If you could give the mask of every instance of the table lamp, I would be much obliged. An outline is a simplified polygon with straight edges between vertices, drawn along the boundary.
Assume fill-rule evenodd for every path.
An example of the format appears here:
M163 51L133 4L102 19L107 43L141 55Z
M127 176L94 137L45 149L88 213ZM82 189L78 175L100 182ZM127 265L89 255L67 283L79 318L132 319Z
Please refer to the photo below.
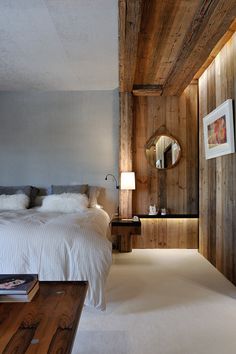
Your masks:
M125 190L135 190L135 173L133 172L121 172L121 180L120 189Z
M131 218L132 216L132 192L135 188L135 173L133 172L121 172L120 187L121 192L120 195L120 213L122 218Z

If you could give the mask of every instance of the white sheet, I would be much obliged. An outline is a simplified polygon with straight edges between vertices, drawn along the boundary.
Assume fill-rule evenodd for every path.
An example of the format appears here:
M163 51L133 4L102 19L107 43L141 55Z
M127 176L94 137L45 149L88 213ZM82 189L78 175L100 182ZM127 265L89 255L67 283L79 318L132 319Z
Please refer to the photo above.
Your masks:
M110 241L106 238L109 221L109 217L105 211L94 208L90 208L83 212L77 213L47 212L41 212L35 208L30 210L0 212L0 273L38 273L40 280L89 280L89 287L85 304L91 306L101 309L105 309L105 283L112 261L112 246Z

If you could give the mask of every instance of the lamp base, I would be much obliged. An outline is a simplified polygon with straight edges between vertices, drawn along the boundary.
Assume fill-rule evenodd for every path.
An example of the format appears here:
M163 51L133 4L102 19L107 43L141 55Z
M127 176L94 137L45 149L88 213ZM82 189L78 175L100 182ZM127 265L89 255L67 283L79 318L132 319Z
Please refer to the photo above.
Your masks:
M119 216L119 207L118 205L117 210L114 215L115 218L119 218L120 214Z

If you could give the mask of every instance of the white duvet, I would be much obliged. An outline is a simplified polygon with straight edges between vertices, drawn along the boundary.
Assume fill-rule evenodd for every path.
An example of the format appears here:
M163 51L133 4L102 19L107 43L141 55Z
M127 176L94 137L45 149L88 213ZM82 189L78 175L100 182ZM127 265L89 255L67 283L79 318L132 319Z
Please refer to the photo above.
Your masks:
M109 217L105 211L94 208L90 208L85 211L79 213L43 212L38 209L33 209L18 211L10 211L0 212L0 273L4 274L15 273L38 273L40 280L89 280L89 287L85 304L91 306L101 309L105 309L105 283L112 261L112 249L111 242L106 238L109 221Z

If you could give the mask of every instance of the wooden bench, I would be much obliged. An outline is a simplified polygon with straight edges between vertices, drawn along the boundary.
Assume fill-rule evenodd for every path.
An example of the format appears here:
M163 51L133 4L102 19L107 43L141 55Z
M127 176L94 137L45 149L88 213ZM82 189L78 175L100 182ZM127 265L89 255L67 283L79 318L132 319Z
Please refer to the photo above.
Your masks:
M50 282L40 282L40 289L30 303L0 303L0 353L9 354L15 353L20 354L52 354L54 353L67 354L71 353L74 339L81 314L89 282L83 281L56 282L52 281Z

